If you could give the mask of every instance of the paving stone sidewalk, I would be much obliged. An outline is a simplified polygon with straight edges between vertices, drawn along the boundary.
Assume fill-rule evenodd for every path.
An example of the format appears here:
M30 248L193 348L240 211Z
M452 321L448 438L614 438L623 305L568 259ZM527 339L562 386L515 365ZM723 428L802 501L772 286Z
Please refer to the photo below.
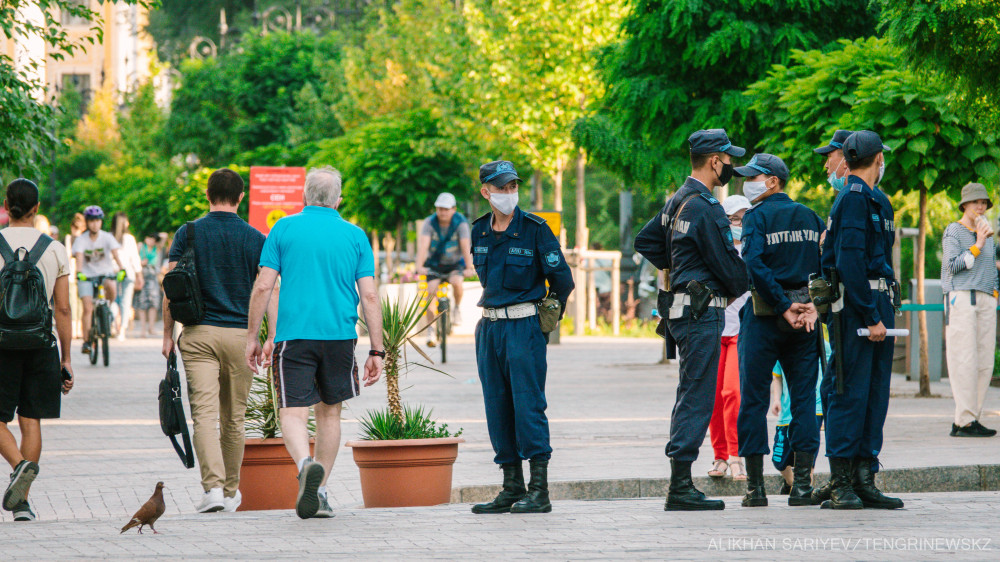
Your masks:
M341 509L334 519L301 521L290 511L166 516L157 524L160 534L119 534L122 518L66 522L54 521L0 526L0 551L25 559L149 559L154 558L219 559L330 558L432 560L529 559L555 560L620 559L688 560L753 559L827 559L937 560L947 556L963 560L995 560L1000 546L1000 529L995 522L1000 493L905 495L906 509L889 512L874 510L847 512L775 505L765 508L741 508L737 498L728 498L725 512L663 512L662 500L558 501L551 515L471 515L468 504L385 510Z
M77 377L76 388L63 402L63 418L43 423L44 448L40 474L30 496L41 520L118 520L131 514L150 494L156 481L165 481L169 516L190 514L201 493L197 469L185 470L158 427L156 391L166 363L159 354L159 340L133 340L112 345L112 367L92 366L78 353L74 358ZM657 365L660 354L659 340L566 337L560 345L550 347L547 391L554 453L549 473L553 481L640 478L663 478L668 474L664 450L677 379L677 365ZM912 399L918 384L898 375L893 381L894 398L890 404L882 462L886 468L984 464L1000 464L1000 439L958 439L948 437L953 407L947 383L931 385L940 398ZM465 431L452 483L456 487L499 483L500 474L493 464L470 337L451 340L447 365L437 365L452 376L417 369L402 380L404 400L433 407L435 417ZM332 503L339 508L354 508L361 504L358 474L349 450L342 450L329 484ZM357 435L356 416L364 410L385 405L383 384L368 388L345 409L344 440ZM1000 427L1000 389L990 388L984 425ZM703 476L710 467L713 455L707 439L693 472ZM10 522L11 513L1 512L0 521ZM368 350L361 344L358 353L361 358ZM829 470L821 459L818 471ZM0 533L11 532L5 522Z

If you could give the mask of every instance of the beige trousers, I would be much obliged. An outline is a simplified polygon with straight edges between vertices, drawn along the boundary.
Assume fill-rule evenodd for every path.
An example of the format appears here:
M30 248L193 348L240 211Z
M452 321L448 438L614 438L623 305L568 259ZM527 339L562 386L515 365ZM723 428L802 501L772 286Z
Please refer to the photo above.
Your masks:
M244 451L245 433L244 422L247 400L252 381L252 373L244 361L247 329L198 325L184 328L178 343L186 374L194 433L193 440L200 467L203 488L206 492L213 488L224 488L225 497L233 497L238 489L240 472Z
M945 301L946 323L946 354L949 378L956 406L954 423L960 427L980 419L994 367L996 335L996 315L997 299L990 294L976 291L975 296L976 304L972 305L971 291L954 291L946 294Z

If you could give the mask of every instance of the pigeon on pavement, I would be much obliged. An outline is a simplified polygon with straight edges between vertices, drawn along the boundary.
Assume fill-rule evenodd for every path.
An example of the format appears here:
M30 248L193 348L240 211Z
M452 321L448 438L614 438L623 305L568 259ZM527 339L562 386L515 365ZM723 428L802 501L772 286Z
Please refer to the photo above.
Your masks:
M131 528L138 526L138 532L142 535L142 527L148 525L153 530L154 534L158 534L153 525L156 521L165 511L165 505L162 491L164 486L163 482L158 482L153 494L133 516L131 520L121 529L121 534Z

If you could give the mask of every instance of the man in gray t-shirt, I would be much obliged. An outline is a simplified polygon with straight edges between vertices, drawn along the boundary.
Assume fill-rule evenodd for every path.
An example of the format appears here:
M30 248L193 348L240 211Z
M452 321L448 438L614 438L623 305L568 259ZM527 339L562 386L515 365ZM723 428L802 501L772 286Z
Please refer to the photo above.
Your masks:
M457 202L451 193L441 193L435 202L436 213L425 219L418 239L417 256L417 273L427 277L427 293L433 300L442 279L447 279L453 288L455 299L451 320L454 325L461 324L460 307L463 293L462 284L464 278L475 275L471 253L471 231L469 222L464 216L456 211ZM433 335L427 345L434 346Z

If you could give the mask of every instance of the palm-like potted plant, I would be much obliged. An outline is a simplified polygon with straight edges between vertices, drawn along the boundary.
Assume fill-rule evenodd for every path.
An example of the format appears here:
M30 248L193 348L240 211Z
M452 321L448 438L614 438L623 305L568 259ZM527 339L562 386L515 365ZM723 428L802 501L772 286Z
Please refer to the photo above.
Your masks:
M247 403L244 426L246 431L244 457L240 473L240 488L243 499L238 510L293 509L298 488L296 479L297 471L295 463L286 450L281 434L278 409L278 399L270 366L265 373L254 375ZM266 317L259 337L262 342L267 338ZM314 421L310 416L309 425L311 432L315 431Z
M360 419L362 439L350 441L345 445L352 448L354 459L360 470L363 499L366 507L389 507L435 505L449 502L451 495L452 467L457 456L458 444L465 441L460 437L461 429L452 435L446 424L439 425L430 418L431 411L419 406L404 406L400 396L399 377L415 365L440 372L432 367L406 360L407 344L429 363L434 363L413 340L427 327L418 327L429 305L429 299L415 298L408 302L382 297L383 342L386 353L384 371L387 393L387 408L369 411Z

